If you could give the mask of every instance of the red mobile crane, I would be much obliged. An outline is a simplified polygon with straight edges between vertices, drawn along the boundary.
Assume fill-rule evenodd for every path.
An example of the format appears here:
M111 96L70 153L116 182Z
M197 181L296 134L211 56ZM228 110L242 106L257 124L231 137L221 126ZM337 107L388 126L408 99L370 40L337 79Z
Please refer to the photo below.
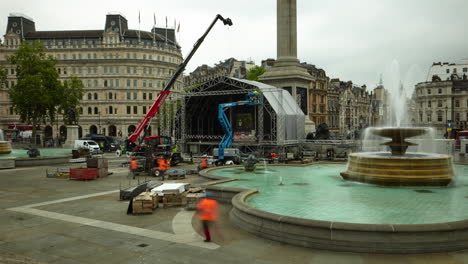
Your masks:
M230 18L224 18L218 14L205 32L197 41L194 45L191 51L184 61L179 65L175 73L167 83L165 87L159 94L155 101L150 108L147 113L139 124L135 131L130 135L129 140L134 144L140 136L143 131L143 135L138 142L137 148L144 140L149 142L151 141L146 139L146 135L152 119L158 112L163 104L170 94L170 90L177 79L181 74L190 60L204 40L212 28L218 20L221 20L225 25L232 26L232 22ZM148 166L144 170L151 169L152 165ZM155 157L154 152L151 156ZM146 155L148 160L148 155Z

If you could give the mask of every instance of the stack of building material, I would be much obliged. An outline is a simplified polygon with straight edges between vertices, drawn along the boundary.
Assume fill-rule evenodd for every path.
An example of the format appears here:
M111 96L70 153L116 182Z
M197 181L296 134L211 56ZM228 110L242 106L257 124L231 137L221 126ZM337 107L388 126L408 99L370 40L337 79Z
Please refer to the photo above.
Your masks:
M132 213L135 214L145 214L152 213L154 209L158 207L158 201L156 193L144 192L133 198L132 209Z
M135 197L141 193L147 190L150 190L159 186L163 184L161 181L153 180L149 180L151 181L144 182L136 186L132 186L125 189L120 189L120 200L129 200Z
M166 175L168 179L185 179L186 177L186 170L180 169L172 169L167 171L166 171L165 175Z
M155 193L159 196L162 201L164 208L171 206L181 206L186 204L186 187L190 184L184 183L165 183L151 190L151 191Z
M96 168L70 168L69 171L69 175L70 179L93 180L96 179L98 176L98 169Z
M102 178L103 177L107 177L108 175L108 160L104 158L91 158L87 159L87 168L97 168L98 170L98 177Z
M199 187L195 188L189 188L188 192L186 196L186 209L188 210L192 210L196 209L199 200L205 197L205 193L203 189Z
M187 202L187 192L181 192L183 193L175 192L166 192L162 199L164 209L165 208L173 206L184 206Z

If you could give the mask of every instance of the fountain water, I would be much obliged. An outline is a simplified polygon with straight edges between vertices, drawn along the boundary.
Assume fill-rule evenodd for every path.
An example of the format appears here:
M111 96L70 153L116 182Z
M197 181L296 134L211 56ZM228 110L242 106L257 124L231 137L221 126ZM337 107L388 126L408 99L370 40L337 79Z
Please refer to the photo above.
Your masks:
M11 147L11 143L9 141L5 141L4 136L3 130L0 129L0 154L7 154L11 153L12 149Z
M387 97L388 115L386 121L387 127L365 129L363 150L369 152L354 153L349 155L348 168L340 175L347 180L372 183L382 185L400 185L404 186L415 185L446 185L450 183L454 173L452 167L452 158L448 155L423 152L406 152L411 145L413 150L419 145L413 141L406 141L407 138L428 134L434 135L433 129L429 128L408 127L412 122L408 113L407 103L414 90L415 79L420 78L416 67L412 67L409 72L404 86L400 76L399 65L397 61L393 61L389 69L389 74L387 75L385 87L388 91ZM418 142L425 145L434 145L426 141ZM382 138L392 138L387 142L381 142Z

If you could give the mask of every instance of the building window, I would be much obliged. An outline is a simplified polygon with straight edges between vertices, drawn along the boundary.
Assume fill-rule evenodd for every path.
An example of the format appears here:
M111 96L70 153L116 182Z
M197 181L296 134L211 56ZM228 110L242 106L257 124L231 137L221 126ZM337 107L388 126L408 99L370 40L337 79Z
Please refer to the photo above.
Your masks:
M127 87L129 88L131 85L131 80L127 80Z
M145 89L146 87L146 80L143 80L142 83L142 85Z
M468 72L468 68L463 68L463 72Z
M104 80L104 87L107 87L108 85L108 81L106 80Z
M146 114L147 110L147 107L145 106L143 106L143 114Z
M94 93L94 100L98 100L98 94L96 93Z
M127 114L131 114L131 106L127 106Z
M428 113L427 116L427 122L432 122L432 113Z
M127 99L130 100L131 98L131 93L129 92L127 92Z
M440 87L438 90L439 95L440 94L442 93L442 89Z
M442 107L442 101L440 100L439 99L437 107Z
M137 68L135 67L133 67L133 73L136 74L137 72Z
M138 84L137 82L139 81L135 80L133 81L133 85L135 88L139 85Z
M134 114L138 114L137 106L133 106L133 112Z
M94 86L97 87L98 85L98 80L94 80Z
M96 114L100 113L98 112L98 108L96 106L94 109L94 114L98 115Z
M450 73L450 69L446 69L446 73Z
M87 87L91 87L91 80L87 80Z
M152 100L153 99L152 94L153 93L149 93L148 96L149 96L149 100ZM468 114L468 113L467 112L467 114Z
M111 101L113 96L113 95L110 91L108 94L108 97Z
M460 121L460 113L455 113L455 121L458 122Z
M137 100L137 93L135 93L137 92L133 93L133 99L136 100Z
M88 115L91 115L92 113L92 108L90 107L88 107Z
M110 85L109 83L110 88L111 87L115 87L113 85L113 79L109 80Z
M92 100L92 94L90 93L88 93L88 100Z
M431 89L427 89L427 94L431 94Z
M146 93L143 93L143 100L146 100Z
M118 89L119 85L119 79L116 79L115 82L115 87L117 87Z
M148 85L149 87L153 87L153 83L152 80L149 80Z
M127 73L131 73L131 68L129 67L127 67Z
M438 112L437 115L437 120L440 121L438 122L443 121L442 116L442 112Z
M455 100L455 107L460 107L460 101L459 100Z
M113 107L111 106L109 106L109 114L113 114Z
M108 69L107 66L104 66L104 73L108 73Z
M135 52L133 55L133 59L137 59L137 54Z
M432 102L430 101L428 101L428 108L431 108Z

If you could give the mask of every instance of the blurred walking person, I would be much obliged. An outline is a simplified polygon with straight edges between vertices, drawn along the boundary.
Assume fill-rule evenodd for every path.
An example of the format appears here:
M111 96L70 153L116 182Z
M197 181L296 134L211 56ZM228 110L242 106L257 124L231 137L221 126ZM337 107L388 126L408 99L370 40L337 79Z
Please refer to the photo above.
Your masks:
M214 222L218 220L218 203L216 200L212 199L212 194L210 193L206 193L206 197L200 200L197 206L197 213L198 217L202 222L203 227L205 236L205 242L210 242L211 240L210 230L212 225L214 224Z

